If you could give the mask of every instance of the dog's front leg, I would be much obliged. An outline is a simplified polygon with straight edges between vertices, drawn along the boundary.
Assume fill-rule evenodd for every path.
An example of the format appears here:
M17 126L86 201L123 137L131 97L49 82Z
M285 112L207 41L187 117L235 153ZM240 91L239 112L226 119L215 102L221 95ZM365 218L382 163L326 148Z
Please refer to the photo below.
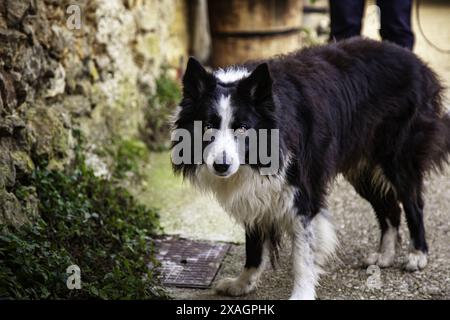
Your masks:
M217 293L232 296L240 296L248 293L255 289L261 274L264 269L265 261L265 257L267 249L264 244L264 240L259 231L252 229L246 229L246 261L244 269L238 277L234 278L227 278L220 280L215 288Z
M290 299L293 300L311 300L315 299L315 288L318 278L318 273L315 269L314 255L312 245L312 241L314 236L311 224L306 217L300 216L295 218L292 237L292 251L293 265L294 281L293 290Z

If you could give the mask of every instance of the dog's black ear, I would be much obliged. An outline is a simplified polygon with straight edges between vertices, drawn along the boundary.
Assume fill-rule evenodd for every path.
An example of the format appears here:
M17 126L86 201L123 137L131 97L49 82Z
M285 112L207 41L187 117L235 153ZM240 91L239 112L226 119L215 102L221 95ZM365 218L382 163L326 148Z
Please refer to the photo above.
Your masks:
M194 100L194 101L200 98L202 95L215 86L215 80L214 76L207 72L203 66L194 57L190 57L188 61L185 73L183 77L183 93L184 97Z
M250 75L246 78L240 81L238 85L238 90L240 94L248 97L255 102L264 100L272 96L272 86L273 82L270 74L269 67L267 63L263 63L258 65Z

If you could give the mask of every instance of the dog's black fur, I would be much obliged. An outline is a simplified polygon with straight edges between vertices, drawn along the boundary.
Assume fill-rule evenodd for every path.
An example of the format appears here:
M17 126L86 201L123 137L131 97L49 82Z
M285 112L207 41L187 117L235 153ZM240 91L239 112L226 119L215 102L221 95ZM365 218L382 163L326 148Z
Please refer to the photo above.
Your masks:
M247 79L230 84L222 84L210 74L196 66L188 68L184 81L184 96L175 128L189 128L193 120L209 121L208 110L209 99L224 90L232 94L240 118L250 118L253 127L279 128L282 154L291 153L291 158L287 170L287 182L299 189L295 200L299 215L312 219L325 204L328 187L338 173L342 173L356 189L359 194L371 203L377 216L383 234L388 227L388 223L398 229L400 221L400 202L403 206L414 249L428 252L423 221L423 182L425 174L434 168L440 168L447 159L450 151L450 118L442 106L443 89L435 73L413 53L394 44L356 38L323 46L309 48L287 55L268 60L253 62L243 65L249 70L258 70ZM175 171L182 172L185 176L194 175L197 164L174 166ZM259 237L247 231L248 247L259 247ZM260 264L260 259L250 252L246 262ZM382 172L383 183L374 174Z
M442 87L433 71L409 51L389 43L355 39L321 47L308 49L281 58L268 61L274 84L275 108L284 109L277 113L281 139L288 142L288 148L296 155L289 169L289 178L291 183L299 186L301 191L297 204L300 213L314 216L323 205L329 182L339 173L343 173L361 195L371 203L378 217L382 231L386 229L386 217L398 228L400 221L399 201L403 204L414 247L423 252L428 251L423 222L423 181L425 173L434 167L440 167L450 151L450 119L442 107ZM384 197L372 182L372 169L379 166L396 191L390 189ZM354 170L360 161L368 161L369 165L355 177Z

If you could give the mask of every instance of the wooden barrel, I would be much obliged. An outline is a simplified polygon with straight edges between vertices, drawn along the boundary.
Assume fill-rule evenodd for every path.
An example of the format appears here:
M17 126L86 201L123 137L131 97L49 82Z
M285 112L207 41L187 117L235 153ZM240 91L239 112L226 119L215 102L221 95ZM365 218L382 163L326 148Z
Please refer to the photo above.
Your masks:
M208 8L212 39L212 53L211 62L214 67L222 67L255 59L265 58L279 54L290 52L299 48L301 39L300 32L303 4L303 0L231 0L227 1L217 0L208 0Z

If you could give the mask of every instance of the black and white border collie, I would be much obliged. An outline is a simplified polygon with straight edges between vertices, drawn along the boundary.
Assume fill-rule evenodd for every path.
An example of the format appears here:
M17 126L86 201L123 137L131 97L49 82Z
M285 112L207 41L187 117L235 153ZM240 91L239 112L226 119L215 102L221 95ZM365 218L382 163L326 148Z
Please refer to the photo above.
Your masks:
M423 176L432 169L441 167L447 161L450 148L450 116L446 114L441 101L443 90L434 72L412 53L391 43L354 38L346 41L306 49L284 56L208 72L193 57L189 60L183 80L183 97L174 119L173 130L183 129L194 134L194 121L201 121L205 131L215 128L219 133L213 140L201 143L203 150L208 150L201 161L173 164L174 172L180 173L197 187L212 193L227 212L246 228L246 259L243 272L236 278L221 280L216 287L218 293L235 296L243 295L254 289L268 259L276 250L283 234L291 235L294 278L292 299L314 299L316 286L324 264L336 246L336 236L326 210L326 198L329 186L339 172L351 183L358 193L372 205L378 219L381 231L379 251L368 255L367 264L389 267L394 261L402 203L411 237L411 247L406 266L407 271L420 270L426 266L428 249L423 222ZM262 165L240 162L236 150L236 140L231 132L242 133L250 129L278 129L280 142L278 146L280 164L277 172L270 175L261 175Z

